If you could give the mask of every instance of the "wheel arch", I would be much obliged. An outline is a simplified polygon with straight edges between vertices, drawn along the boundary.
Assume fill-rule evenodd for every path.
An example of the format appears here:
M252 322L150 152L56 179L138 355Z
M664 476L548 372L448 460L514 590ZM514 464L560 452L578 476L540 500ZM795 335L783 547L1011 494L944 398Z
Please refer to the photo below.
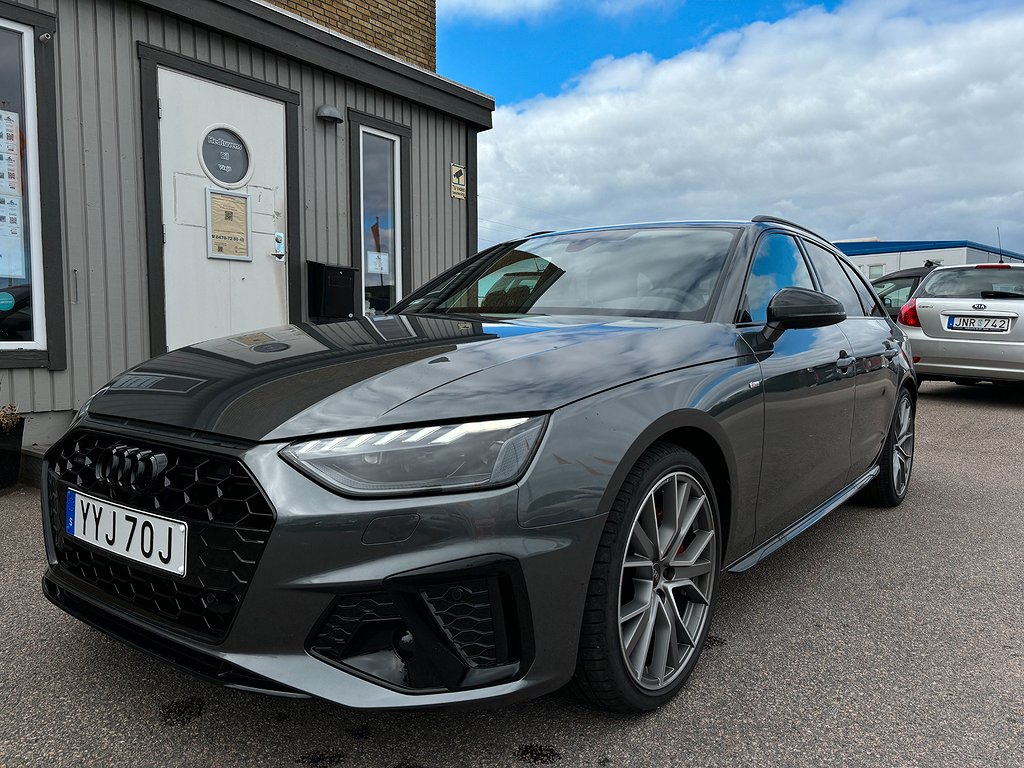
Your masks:
M724 559L730 538L733 512L736 508L736 465L731 443L725 431L713 417L702 411L687 409L666 414L650 425L636 438L623 457L612 476L601 502L601 509L606 511L610 508L629 472L646 450L658 442L669 442L694 454L708 470L718 503L720 522L722 526L722 543L721 552Z

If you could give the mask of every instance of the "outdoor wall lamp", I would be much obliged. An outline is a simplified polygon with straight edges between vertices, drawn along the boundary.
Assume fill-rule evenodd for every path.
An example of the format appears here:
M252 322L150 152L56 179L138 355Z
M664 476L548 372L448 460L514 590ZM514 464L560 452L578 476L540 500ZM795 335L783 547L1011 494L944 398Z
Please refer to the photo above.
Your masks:
M322 104L316 109L316 118L325 121L325 122L337 124L343 122L343 118L339 110L334 105Z

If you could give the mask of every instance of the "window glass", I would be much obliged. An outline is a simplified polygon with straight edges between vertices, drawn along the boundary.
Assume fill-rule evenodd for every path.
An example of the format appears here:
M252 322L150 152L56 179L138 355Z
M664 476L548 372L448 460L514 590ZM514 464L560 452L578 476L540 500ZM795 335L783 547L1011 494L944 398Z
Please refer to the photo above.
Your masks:
M762 237L758 244L747 285L744 303L740 313L739 322L763 323L767 321L767 305L778 291L787 287L799 287L813 289L813 284L805 261L795 240L787 235L773 233Z
M482 264L476 259L439 289L430 286L412 296L401 306L402 311L458 314L515 315L583 314L704 319L736 231L729 229L661 227L657 228L600 230L529 239L513 248L500 248Z
M989 266L933 271L923 281L917 293L918 297L993 299L1024 299L1024 268L1007 266L1000 268L994 268Z
M821 291L840 301L849 317L864 316L864 311L858 296L835 255L811 242L804 241L809 257L821 283Z
M26 94L26 36L7 22L0 20L0 344L35 341L37 329L33 311L33 257L28 204L28 153L32 150L26 138L29 115Z
M364 129L361 133L362 220L364 311L368 314L382 313L398 301L400 288L400 253L397 226L399 219L396 174L397 137L381 135Z
M873 280L883 276L885 273L885 265L870 265L868 268L868 275L869 279Z
M876 290L884 305L888 308L900 309L910 297L915 286L916 278L912 277L890 279L876 285Z
M870 288L860 273L847 263L841 260L840 263L848 277L859 297L863 309L866 315L877 317L884 317L885 313L878 304Z

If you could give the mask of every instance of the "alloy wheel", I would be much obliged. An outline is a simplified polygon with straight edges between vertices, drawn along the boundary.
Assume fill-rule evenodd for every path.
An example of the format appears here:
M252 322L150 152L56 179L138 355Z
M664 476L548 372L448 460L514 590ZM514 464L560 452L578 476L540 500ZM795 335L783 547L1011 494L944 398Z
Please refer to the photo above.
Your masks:
M620 573L619 596L619 638L627 669L636 683L644 689L658 691L670 685L681 673L695 652L709 616L715 574L714 559L717 555L714 516L708 496L698 479L686 472L672 472L659 480L643 500L632 523Z
M892 456L892 475L895 493L901 497L905 492L909 482L913 460L914 440L914 430L913 407L909 396L903 396L900 400L897 411Z

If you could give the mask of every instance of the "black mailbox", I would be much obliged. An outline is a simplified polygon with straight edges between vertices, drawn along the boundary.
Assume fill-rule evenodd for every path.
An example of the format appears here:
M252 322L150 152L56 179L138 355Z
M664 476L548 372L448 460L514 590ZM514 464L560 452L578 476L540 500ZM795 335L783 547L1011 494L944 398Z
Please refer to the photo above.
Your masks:
M311 261L307 261L307 293L309 317L312 322L327 322L352 318L355 314L355 288L359 270L351 267L334 266Z

